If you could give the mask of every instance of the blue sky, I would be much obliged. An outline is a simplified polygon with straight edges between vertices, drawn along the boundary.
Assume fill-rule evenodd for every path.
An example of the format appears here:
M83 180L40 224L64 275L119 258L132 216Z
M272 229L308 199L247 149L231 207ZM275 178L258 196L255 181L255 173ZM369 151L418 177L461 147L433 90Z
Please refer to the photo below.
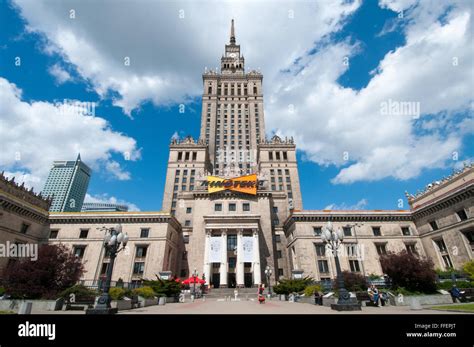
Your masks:
M61 4L49 1L0 2L0 71L2 102L0 108L5 149L0 157L0 169L40 190L52 160L73 160L80 149L82 159L94 169L88 192L90 201L119 201L143 210L160 210L170 139L173 134L199 136L201 101L200 78L205 67L218 66L227 38L230 19L235 17L238 42L246 59L247 69L260 67L264 75L264 95L267 136L276 133L295 137L298 148L300 181L305 209L399 209L399 199L403 199L403 208L407 208L404 190L413 193L445 175L473 156L472 135L473 68L471 19L464 21L466 12L472 14L472 6L466 0L444 6L426 1L386 2L342 2L337 6L324 1L318 2L314 14L304 10L305 3L278 3L264 14L258 15L245 2L240 6L226 3L217 11L220 19L211 19L203 30L204 10L215 5L212 1L201 3L203 10L186 1L175 6L162 2L153 3L157 11L147 8L152 2L144 2L139 6L126 1L114 6L108 1L80 3L68 0ZM422 111L419 119L382 118L373 107L386 99L420 102ZM90 121L81 115L68 119L53 116L54 103L65 99L96 102L96 121ZM152 14L169 18L169 13L175 13L177 18L161 23ZM124 56L131 56L132 65L129 70L120 63ZM99 21L93 14L108 10L110 15ZM430 58L444 56L446 63L440 67ZM297 110L289 115L286 107L291 104ZM453 57L459 58L455 69L451 68ZM14 65L16 57L21 57L21 66ZM432 16L427 15L424 6L430 6ZM179 113L179 104L185 105L185 113ZM70 9L75 9L75 19L70 18ZM429 62L421 64L414 60L423 58ZM350 160L341 159L347 150ZM444 32L451 36L444 41Z

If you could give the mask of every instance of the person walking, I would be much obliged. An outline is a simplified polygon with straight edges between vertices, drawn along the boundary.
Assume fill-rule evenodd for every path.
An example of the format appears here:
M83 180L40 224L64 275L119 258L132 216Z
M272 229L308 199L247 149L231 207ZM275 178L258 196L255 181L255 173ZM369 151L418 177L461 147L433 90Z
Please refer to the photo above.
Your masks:
M258 287L258 300L260 304L265 303L264 288L263 284L260 284Z

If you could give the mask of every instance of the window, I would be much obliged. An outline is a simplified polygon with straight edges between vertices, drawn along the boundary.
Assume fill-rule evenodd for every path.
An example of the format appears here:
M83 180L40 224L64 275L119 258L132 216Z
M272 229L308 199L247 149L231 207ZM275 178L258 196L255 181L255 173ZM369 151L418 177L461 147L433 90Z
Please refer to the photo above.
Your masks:
M214 209L216 211L222 211L222 204L220 203L216 203Z
M189 244L189 240L190 236L188 235L183 235L183 241L185 244Z
M74 255L77 257L82 259L84 255L86 246L74 246L73 251Z
M229 268L233 268L231 269L235 268L236 264L236 258L234 257L229 257L229 262L228 264Z
M107 272L107 271L109 264L108 262L104 262L102 265L101 270L101 275L105 275Z
M464 209L460 209L462 210L456 211L457 216L459 217L460 221L463 221L468 219L466 212Z
M405 236L409 236L411 235L410 228L408 227L401 227L402 234Z
M50 238L51 239L55 239L59 236L58 235L59 230L51 230L50 235L49 239Z
M349 260L349 264L350 266L351 272L360 272L360 265L358 260Z
M374 244L376 245L376 249L379 256L382 255L386 255L387 253L386 248L386 244Z
M237 235L232 234L227 236L227 250L229 251L233 251L236 249L237 245Z
M446 268L453 268L453 265L448 254L442 256L443 261Z
M436 230L438 230L438 226L436 221L430 221L429 223L433 231Z
M321 236L322 232L322 227L318 226L317 227L313 227L313 232L314 236Z
M141 230L140 237L143 238L148 238L149 234L149 228L142 228Z
M372 227L372 229L374 236L381 236L381 228L379 227Z
M355 243L351 243L349 244L348 244L346 249L347 251L347 255L350 257L358 257L359 255L359 249L357 244Z
M229 211L235 212L236 210L236 204L234 203L229 203Z
M436 246L437 244L438 250L442 253L447 253L447 250L446 245L443 239L438 239L440 240L435 240Z
M280 259L282 258L282 251L281 250L277 250L277 258Z
M278 151L274 154L276 154L276 160L280 160L280 152Z
M143 275L144 271L144 267L145 263L143 262L136 262L134 263L133 274L136 275Z
M418 254L416 249L416 245L412 243L411 244L407 244L405 245L408 253L414 254L416 255Z
M269 160L273 160L273 152L269 152Z
M136 257L146 257L147 249L149 247L145 246L137 246L136 249Z
M81 229L80 232L80 234L79 238L84 239L88 237L88 235L89 229Z
M281 235L277 235L279 234L275 235L275 241L276 243L280 243L281 241Z
M195 161L197 160L197 152L192 152L192 160Z
M190 152L189 154L189 152L185 152L185 161L189 161Z
M273 206L272 209L273 213L278 213L278 207L277 206Z
M278 271L278 277L280 277L284 276L284 273L282 268L279 268Z
M23 234L27 234L26 233L30 225L25 223L22 223L21 230L20 232Z
M317 256L322 257L326 256L326 246L323 244L315 244L316 254Z
M344 228L343 226L343 230L344 236L352 236L352 230L350 229L353 229L349 226L345 226Z
M243 211L250 211L250 204L248 203L243 203L242 208L243 206Z
M189 220L185 220L185 226L187 227L191 226L191 221Z
M182 152L178 152L178 161L181 161L182 159Z
M192 213L192 208L191 207L187 207L186 209L186 213L188 214Z
M318 260L318 268L320 273L329 273L328 261L326 260Z

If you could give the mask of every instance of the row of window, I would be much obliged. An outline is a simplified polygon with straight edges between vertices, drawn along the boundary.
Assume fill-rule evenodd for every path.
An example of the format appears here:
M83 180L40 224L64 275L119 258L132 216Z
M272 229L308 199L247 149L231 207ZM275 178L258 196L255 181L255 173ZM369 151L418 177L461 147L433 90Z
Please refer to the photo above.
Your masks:
M283 159L284 161L288 160L288 156L286 151L271 151L267 154L269 154L269 160L271 161L276 160L278 161Z
M459 209L461 210L455 211L456 215L457 216L459 221L464 221L468 219L468 216L465 210L463 209ZM436 220L431 220L433 221L429 221L430 226L433 231L440 229Z
M89 234L89 229L80 229L79 234L79 238L82 239L87 239ZM150 229L148 228L141 228L140 231L140 238L148 238ZM49 238L52 239L58 239L59 229L53 229L50 231L50 235Z
M197 159L197 152L193 151L194 152L184 151L186 152L180 151L179 150L177 160L180 161L196 161Z
M402 235L407 236L408 236L412 235L410 227L406 226L401 226L401 231ZM372 228L372 232L374 236L382 236L381 227L377 226L373 226ZM352 233L352 227L350 226L345 226L341 229L343 229L344 236L353 236ZM314 236L321 236L322 232L322 226L314 226L313 228L313 232Z
M228 206L228 210L229 212L233 212L237 211L237 204L235 203L229 203ZM214 211L219 212L223 211L223 204L221 203L215 203L214 206ZM242 211L246 212L249 211L250 211L250 203L242 203Z

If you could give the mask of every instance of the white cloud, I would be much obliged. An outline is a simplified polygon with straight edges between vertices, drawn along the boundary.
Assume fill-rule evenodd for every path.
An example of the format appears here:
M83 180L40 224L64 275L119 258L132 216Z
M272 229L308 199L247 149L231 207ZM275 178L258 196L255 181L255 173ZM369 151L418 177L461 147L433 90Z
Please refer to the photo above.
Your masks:
M429 4L427 0L419 4L409 14L409 24L405 28L407 41L405 45L385 55L367 86L360 90L345 88L337 83L338 78L350 67L343 65L343 57L351 57L360 48L345 42L328 45L312 56L306 56L291 74L283 75L279 87L270 96L270 102L267 106L267 124L281 134L296 136L298 146L305 151L306 158L322 165L336 165L342 168L331 182L336 183L377 180L388 177L404 180L418 176L423 169L445 167L451 159L453 152L461 149L462 135L472 132L472 121L465 119L460 122L454 115L469 109L473 86L471 13L469 8L463 5L455 6L443 23L436 20L447 8L435 3L429 11L435 11L429 17L423 14ZM422 116L417 120L411 116L381 115L381 103L390 100L419 102ZM459 64L453 66L453 57L457 57ZM293 105L294 112L289 112L289 105ZM466 131L465 125L470 126L471 131ZM316 124L312 128L307 124Z
M130 160L137 160L140 156L140 152L134 139L113 130L104 118L89 116L76 112L61 112L61 108L51 103L39 101L26 102L21 99L21 90L5 79L0 77L0 137L2 141L2 149L0 153L0 165L2 169L21 177L29 184L34 184L36 192L42 189L53 160L75 160L77 153L81 153L82 160L95 171L100 171L104 169L119 179L126 179L130 177L113 158L113 154L124 155L128 152Z
M129 211L140 211L140 208L136 205L130 202L126 201L122 199L119 199L113 196L108 196L110 195L106 194L91 195L87 193L85 197L84 202L91 203L109 203L122 205L126 205L129 207Z
M59 54L77 70L78 74L90 81L97 92L104 97L110 90L119 93L114 103L123 108L126 113L130 113L142 103L149 100L158 105L184 102L203 93L200 73L206 67L213 68L220 64L219 59L228 40L231 17L236 19L237 42L242 44L243 54L248 58L246 67L261 68L266 77L272 79L281 68L291 63L323 36L339 29L343 20L357 9L360 1L349 3L345 0L333 1L329 6L324 2L315 3L295 1L273 3L244 1L222 2L211 1L203 2L182 1L172 2L142 2L138 5L132 1L122 1L118 4L113 1L87 2L65 1L15 0L22 16L27 20L29 31L43 33L47 39L45 52ZM75 9L75 19L70 18L70 9ZM127 57L131 64L125 64Z
M72 78L68 71L64 69L58 64L53 64L48 70L49 73L54 77L55 77L57 84L64 84L64 83L72 80Z
M344 58L356 55L363 48L349 40L335 43L329 40L330 34L337 32L360 5L359 1L318 2L280 1L276 3L240 1L219 3L215 2L143 2L138 6L132 2L62 2L15 0L31 31L42 33L47 37L45 51L58 54L103 97L115 95L114 103L130 113L148 100L158 105L184 102L202 94L202 83L199 72L205 67L217 67L228 36L230 18L235 18L237 41L242 47L247 69L260 67L265 77L266 119L267 131L295 137L299 149L303 149L306 158L321 165L337 165L341 170L333 179L333 184L386 178L407 179L419 175L424 169L444 167L452 152L461 150L462 136L468 133L461 125L473 125L463 119L458 125L451 116L467 109L472 101L473 76L472 59L472 11L468 1L454 1L380 0L380 6L403 14L402 24L390 23L382 32L401 29L405 32L405 45L386 54L372 74L368 85L360 90L342 87L337 81L349 68L359 68L343 65ZM408 116L384 116L380 114L380 104L390 100L420 102L422 116L417 121ZM441 116L449 115L442 123L425 115ZM76 9L76 19L69 19L70 8ZM123 64L126 57L130 57L130 67ZM319 48L315 54L307 55L315 46ZM120 170L119 176L126 177Z
M361 210L365 208L368 204L368 203L367 199L362 199L359 201L354 205L348 205L344 203L340 204L333 203L325 207L324 210Z

